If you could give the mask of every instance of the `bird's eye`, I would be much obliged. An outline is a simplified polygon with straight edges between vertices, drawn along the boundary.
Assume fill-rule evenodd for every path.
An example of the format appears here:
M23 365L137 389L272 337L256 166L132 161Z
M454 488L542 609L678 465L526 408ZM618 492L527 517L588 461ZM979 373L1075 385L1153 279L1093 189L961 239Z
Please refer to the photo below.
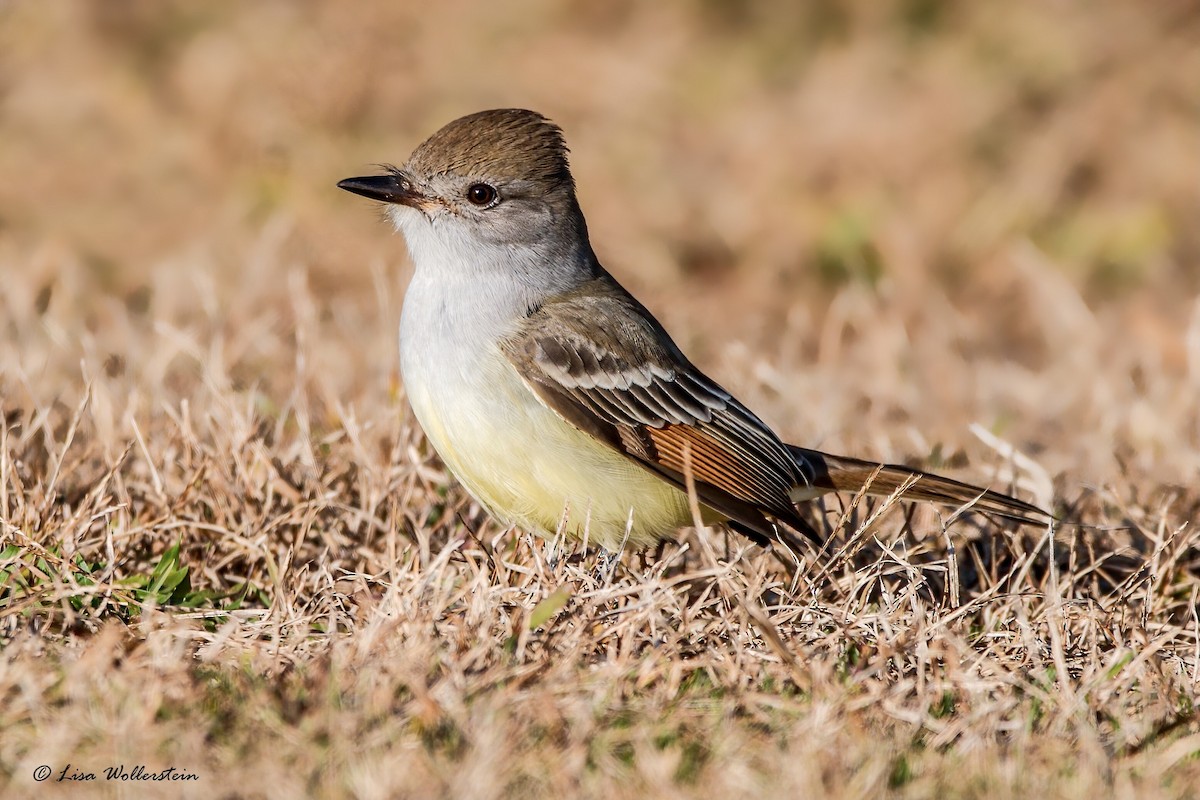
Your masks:
M492 204L497 199L497 192L495 188L485 183L476 183L469 187L466 194L468 201L474 205L482 207Z

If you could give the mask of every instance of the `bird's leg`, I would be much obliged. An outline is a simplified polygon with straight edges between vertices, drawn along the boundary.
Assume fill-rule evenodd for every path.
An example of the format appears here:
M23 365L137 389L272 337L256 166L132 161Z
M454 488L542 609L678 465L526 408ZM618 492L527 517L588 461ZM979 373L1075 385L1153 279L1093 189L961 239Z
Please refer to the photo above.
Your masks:
M560 555L560 550L556 545L555 540L548 540L543 551L545 561L550 570L553 571L557 569Z
M598 551L594 575L598 583L607 584L611 583L616 566L620 559L620 551L613 551L601 546Z

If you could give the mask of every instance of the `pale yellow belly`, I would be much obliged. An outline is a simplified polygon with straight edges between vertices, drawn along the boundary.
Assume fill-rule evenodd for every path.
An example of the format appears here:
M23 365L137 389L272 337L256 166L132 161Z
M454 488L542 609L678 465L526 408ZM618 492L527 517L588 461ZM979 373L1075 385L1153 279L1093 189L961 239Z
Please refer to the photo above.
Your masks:
M686 495L600 442L574 428L541 403L506 362L493 362L481 391L456 390L452 376L447 382L415 381L406 386L411 404L426 434L444 462L470 493L498 519L542 535L553 535L560 529L573 538L582 538L586 529L588 542L614 550L620 547L627 534L629 546L644 547L670 535L693 521Z

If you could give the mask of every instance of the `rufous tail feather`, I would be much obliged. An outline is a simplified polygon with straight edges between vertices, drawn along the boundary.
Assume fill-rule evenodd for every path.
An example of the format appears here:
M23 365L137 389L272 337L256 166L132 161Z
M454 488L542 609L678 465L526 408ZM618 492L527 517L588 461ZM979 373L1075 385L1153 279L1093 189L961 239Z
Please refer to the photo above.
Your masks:
M974 510L1025 524L1045 526L1054 516L1035 505L998 492L904 466L877 463L793 446L788 447L806 472L815 473L814 485L819 488L842 492L859 492L865 485L867 494L887 497L915 477L915 482L901 494L901 499L909 501L926 501L939 504L962 506L971 502Z

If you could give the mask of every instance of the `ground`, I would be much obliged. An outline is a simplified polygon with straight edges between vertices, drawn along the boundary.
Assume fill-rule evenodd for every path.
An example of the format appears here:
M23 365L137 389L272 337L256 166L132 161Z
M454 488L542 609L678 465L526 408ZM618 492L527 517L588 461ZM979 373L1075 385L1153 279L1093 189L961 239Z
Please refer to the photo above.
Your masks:
M456 0L441 4L44 1L0 4L0 712L0 794L17 796L360 797L1192 797L1200 793L1198 513L1200 498L1200 17L1192 3L957 4L928 0L661 4ZM371 204L333 188L336 181L399 160L439 125L482 107L535 107L563 125L597 253L659 317L693 359L797 444L926 466L1050 505L1067 523L1048 530L846 497L810 512L829 543L804 554L794 582L773 556L719 529L686 531L654 553L623 553L619 561L498 527L450 479L414 424L397 371L398 308L412 265Z

